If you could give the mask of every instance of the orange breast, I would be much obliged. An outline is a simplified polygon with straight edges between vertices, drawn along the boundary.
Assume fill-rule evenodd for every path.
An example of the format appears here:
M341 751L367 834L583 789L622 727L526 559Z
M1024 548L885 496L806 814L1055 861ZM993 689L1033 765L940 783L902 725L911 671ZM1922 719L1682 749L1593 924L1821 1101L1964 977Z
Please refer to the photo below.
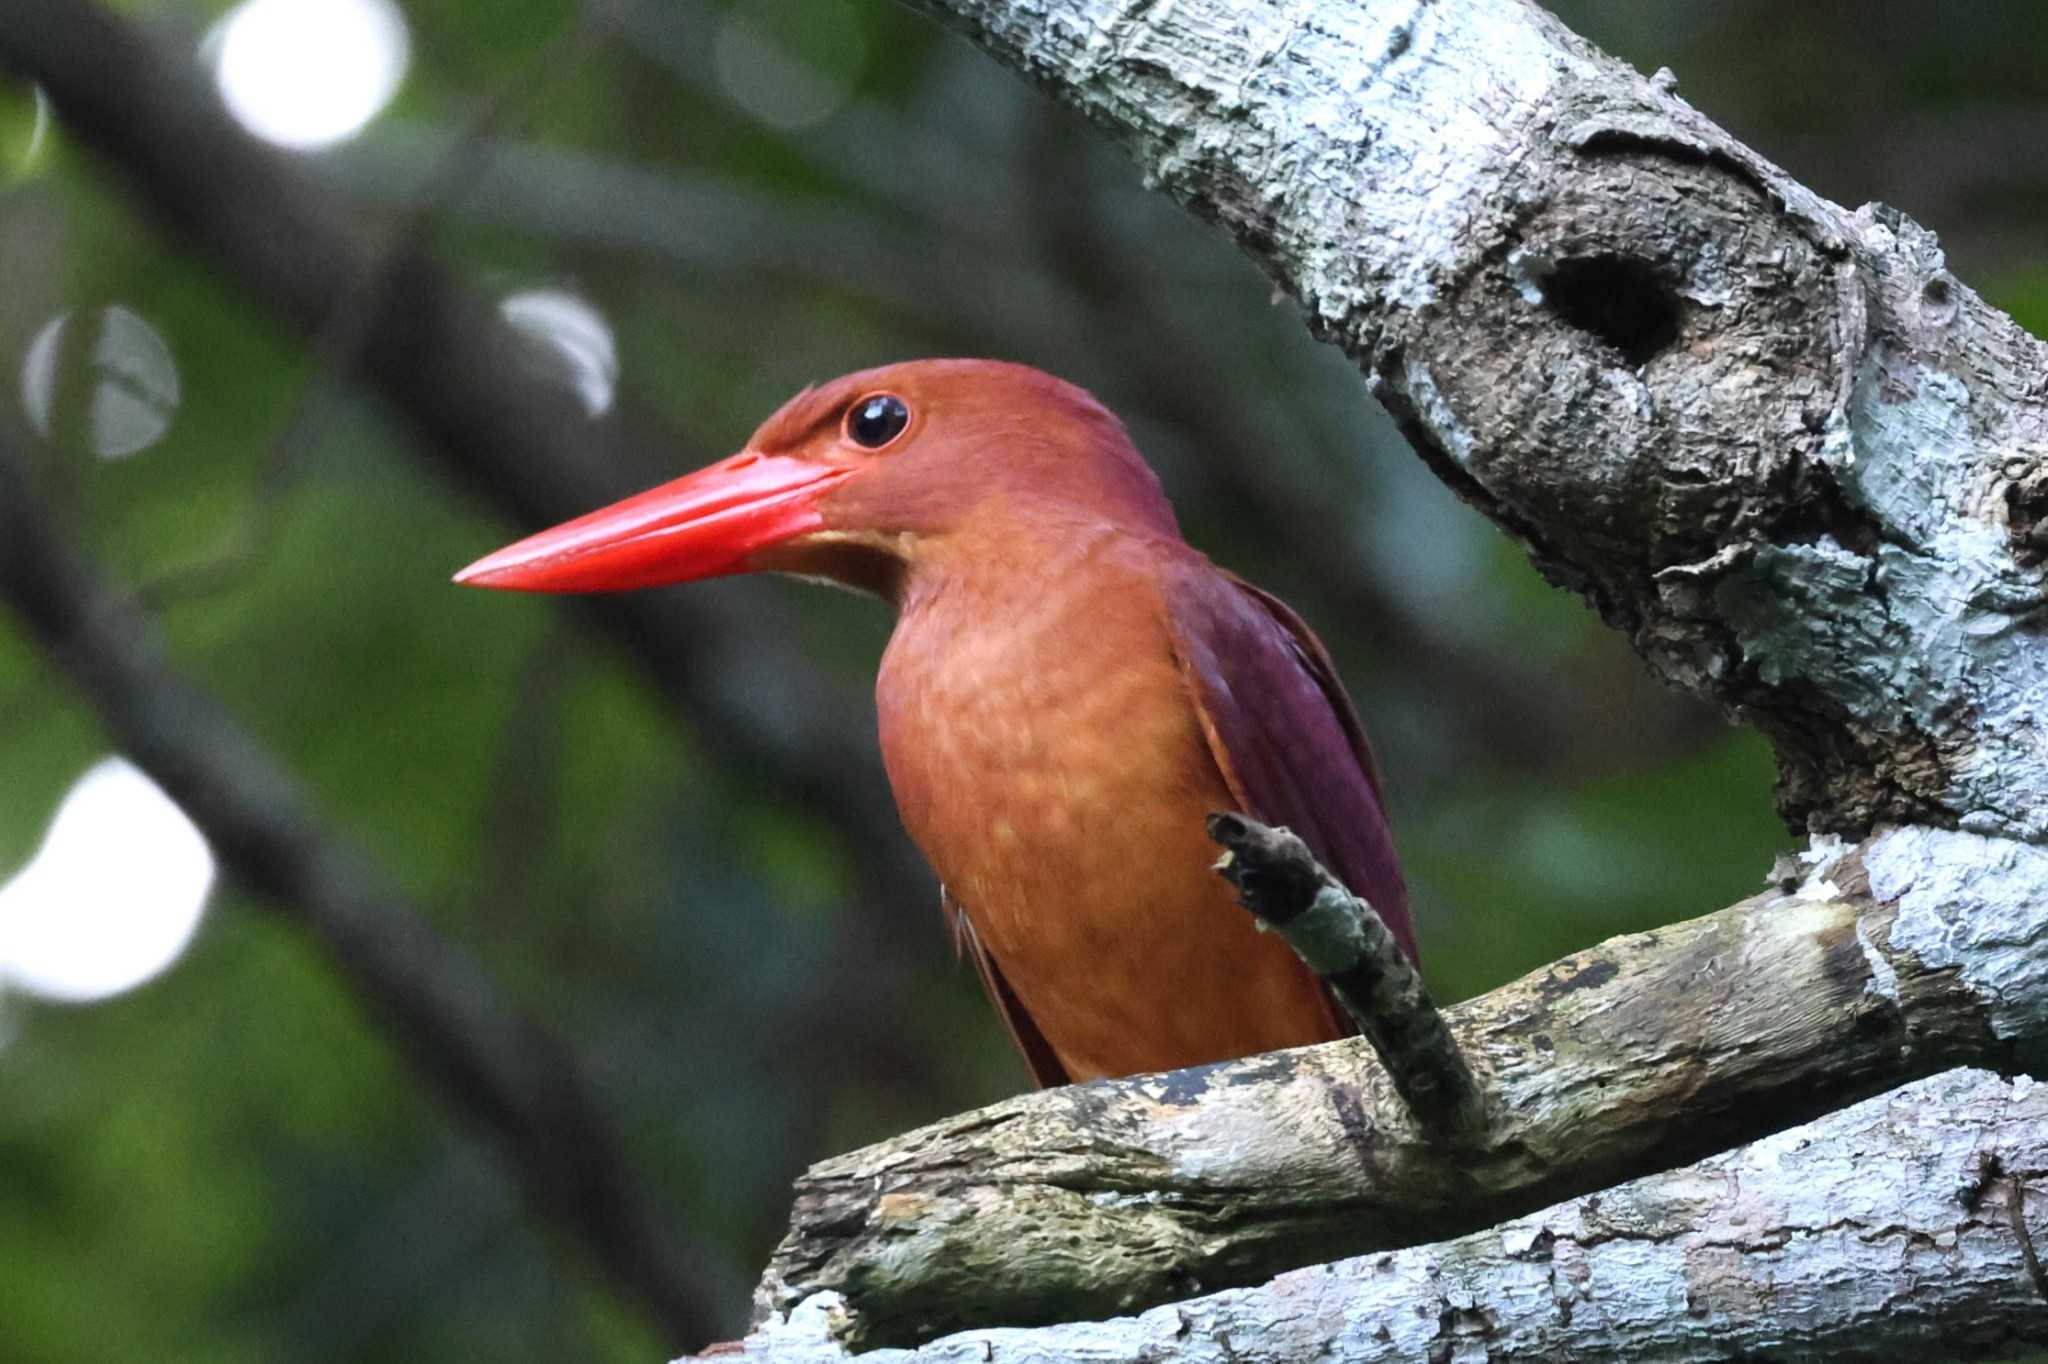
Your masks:
M1233 807L1172 654L1158 597L1139 564L1123 562L1112 544L1048 582L958 584L907 605L883 663L877 692L883 754L906 826L970 920L1029 1014L1074 1079L1177 1067L1328 1039L1338 1033L1313 978L1280 939L1259 933L1211 867L1217 851L1203 833L1204 815Z

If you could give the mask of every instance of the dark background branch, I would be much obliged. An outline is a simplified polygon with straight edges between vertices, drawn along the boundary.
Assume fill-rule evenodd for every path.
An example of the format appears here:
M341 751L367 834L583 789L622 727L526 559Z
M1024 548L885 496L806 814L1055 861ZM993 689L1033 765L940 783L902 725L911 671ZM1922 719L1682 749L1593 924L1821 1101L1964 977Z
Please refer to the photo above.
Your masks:
M641 417L594 423L527 342L420 250L406 249L387 261L360 215L289 158L263 146L232 122L192 68L134 25L97 6L61 0L22 0L0 15L0 62L44 89L68 127L117 166L152 211L226 265L233 276L305 337L316 336L359 289L375 288L379 302L362 328L361 372L418 430L442 471L523 528L538 529L636 491L659 475L646 452L663 451L661 469L704 462ZM839 708L776 625L773 606L678 592L578 599L567 608L600 626L637 657L721 762L817 812L860 848L874 900L930 902L929 879L900 835L872 748L828 721Z
M705 1340L721 1319L721 1277L701 1254L679 1242L635 1180L585 1078L557 1042L507 1003L470 957L438 935L379 868L325 828L306 793L213 699L169 670L152 624L59 537L29 486L17 440L0 430L0 594L94 707L123 751L158 782L209 838L229 871L258 898L303 930L363 998L369 1014L453 1108L503 1151L530 1191L583 1240L606 1271L641 1297L681 1345Z

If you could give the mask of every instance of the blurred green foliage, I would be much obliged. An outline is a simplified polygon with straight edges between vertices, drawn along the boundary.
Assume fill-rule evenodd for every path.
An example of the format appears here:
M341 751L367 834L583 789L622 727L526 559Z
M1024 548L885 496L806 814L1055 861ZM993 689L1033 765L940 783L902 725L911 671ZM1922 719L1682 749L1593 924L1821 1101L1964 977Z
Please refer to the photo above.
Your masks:
M678 446L640 451L648 481L725 452L803 382L909 354L974 351L1041 363L1093 388L1128 417L1205 549L1293 599L1329 639L1382 750L1432 980L1450 998L1487 988L1599 937L1699 914L1753 891L1787 836L1771 811L1765 746L1656 688L1622 644L1418 469L1339 355L1317 348L1227 244L1139 189L1128 166L958 43L883 0L625 3L616 32L567 71L534 69L570 12L559 0L408 3L414 62L397 103L329 167L372 214L387 214L486 102L517 88L483 174L434 213L436 247L478 289L571 288L602 312L618 342L622 400L679 432ZM331 379L255 300L140 213L111 174L47 123L32 92L0 84L0 367L12 374L50 318L122 304L157 328L178 365L181 397L166 436L131 459L100 461L59 438L38 450L40 480L99 558L160 596L173 653L316 789L336 828L368 845L504 987L587 1062L667 1220L724 1266L734 1328L802 1163L1021 1087L1022 1075L925 901L892 907L916 922L886 1051L848 1062L834 1017L806 1007L838 988L832 947L861 848L703 757L701 743L620 650L555 604L452 591L445 578L510 529L434 474L376 400ZM162 980L93 1008L0 1001L0 1359L58 1362L473 1358L654 1360L674 1346L606 1285L405 1067L309 944L227 883L190 953ZM1946 234L1957 273L2041 331L2048 301L2038 230L2048 179L2030 131L2048 127L2040 6L1573 0L1561 16L1645 69L1673 66L1694 101L1833 198L1891 200ZM28 858L65 789L105 748L86 707L19 637L0 627L0 875ZM880 606L789 584L733 582L686 589L797 605L800 638L841 702L832 722L868 732L870 674L889 622ZM1368 587L1452 657L1423 679L1350 607ZM1547 749L1508 763L1477 725L1492 696L1556 720ZM1225 432L1130 356L1170 338L1179 379L1235 415ZM122 7L196 43L225 7L131 0ZM762 89L779 61L824 111L799 125ZM1303 537L1318 537L1365 589L1305 566ZM1279 492L1262 508L1231 495L1227 461ZM1308 503L1327 514L1306 527L1271 512Z

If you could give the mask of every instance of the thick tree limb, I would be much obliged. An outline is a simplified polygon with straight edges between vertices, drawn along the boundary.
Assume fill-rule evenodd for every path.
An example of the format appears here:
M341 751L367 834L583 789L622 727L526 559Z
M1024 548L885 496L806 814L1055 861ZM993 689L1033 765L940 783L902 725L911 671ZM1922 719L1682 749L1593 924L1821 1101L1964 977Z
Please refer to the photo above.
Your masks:
M1555 1359L1622 1364L1713 1364L1736 1358L2009 1358L2048 1341L2048 1302L2026 1266L2029 1239L2016 1234L2023 1190L2038 1194L2048 1174L2048 1088L1979 1071L1956 1071L1913 1084L1735 1152L1546 1209L1464 1238L1287 1273L1260 1287L1223 1292L1113 1320L1031 1329L982 1329L949 1336L914 1352L887 1350L857 1356L877 1364L959 1364L1145 1360L1157 1364L1278 1364L1334 1358L1358 1364ZM842 1305L826 1294L750 1338L743 1354L717 1358L818 1364L854 1358L834 1335Z
M1278 933L1331 988L1369 1042L1403 1102L1427 1135L1457 1143L1477 1141L1488 1119L1483 1095L1421 976L1371 905L1351 892L1316 861L1305 843L1289 830L1271 828L1233 812L1210 815L1208 833L1225 851L1216 868L1238 891L1241 903L1261 924Z
M901 1344L980 1324L1017 1325L1100 1317L1263 1278L1304 1264L1470 1232L1537 1207L1750 1141L1890 1087L1958 1064L2031 1065L2048 1043L2048 850L1967 834L1902 828L1819 856L1804 880L1688 923L1608 941L1446 1013L1492 1105L1494 1122L1481 1149L1465 1151L1419 1133L1363 1039L1201 1068L1031 1094L820 1164L800 1180L790 1234L771 1261L758 1306L784 1312L821 1291L840 1294L849 1344Z
M1525 0L1176 0L912 0L1092 119L1133 151L1149 179L1225 227L1305 308L1310 326L1351 353L1437 472L1524 543L1547 575L1582 592L1667 678L1739 712L1777 742L1786 814L1852 834L1883 818L1951 824L2035 840L2048 834L2042 651L2030 622L2048 601L2034 529L2048 501L2040 466L2048 444L2048 350L1952 278L1931 235L1880 206L1852 213L1817 197L1715 127L1671 91L1595 51Z

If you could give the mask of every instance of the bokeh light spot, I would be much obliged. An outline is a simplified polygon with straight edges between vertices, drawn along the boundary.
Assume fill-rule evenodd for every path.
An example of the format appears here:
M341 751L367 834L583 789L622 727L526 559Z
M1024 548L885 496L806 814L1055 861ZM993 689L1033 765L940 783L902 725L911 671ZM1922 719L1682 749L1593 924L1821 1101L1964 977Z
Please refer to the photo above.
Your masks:
M110 305L79 323L76 313L62 313L43 326L30 343L22 369L22 405L37 430L46 437L60 440L75 431L91 452L110 460L132 455L155 443L168 431L180 399L180 381L172 353L160 334L137 314L121 305Z
M501 314L512 327L538 342L565 367L567 380L591 418L598 417L612 408L619 373L616 343L608 322L594 306L576 294L558 289L534 289L510 295L500 303Z
M295 150L318 150L355 135L392 100L403 79L410 57L409 34L401 12L388 0L244 0L216 28L208 42L221 95L232 115L257 137Z
M780 130L794 131L823 121L847 102L866 53L863 32L848 6L805 0L744 0L726 12L714 40L713 58L719 82L726 95L760 121Z
M51 1000L75 1003L96 1001L130 990L163 972L182 954L196 930L215 876L215 862L206 840L178 806L145 775L121 758L108 758L89 769L63 798L38 851L0 890L0 985Z
M48 98L40 86L0 83L0 185L30 178L39 173L45 160L52 126L52 114Z

